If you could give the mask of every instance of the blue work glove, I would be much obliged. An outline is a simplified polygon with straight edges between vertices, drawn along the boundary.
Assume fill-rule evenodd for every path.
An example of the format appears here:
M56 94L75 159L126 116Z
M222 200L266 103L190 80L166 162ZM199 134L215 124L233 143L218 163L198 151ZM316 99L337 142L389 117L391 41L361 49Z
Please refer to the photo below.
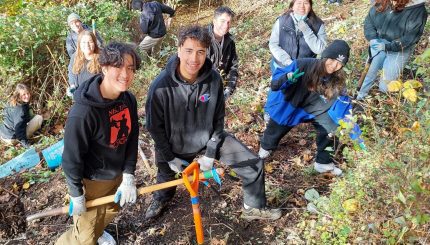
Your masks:
M384 44L381 40L377 39L378 40L372 40L371 44L370 45L371 49L372 49L377 52L384 51L385 51L385 42Z
M115 204L119 202L120 206L122 206L126 203L135 203L135 202L137 198L137 191L135 183L135 178L132 174L124 173L123 172L123 177L122 181L115 194L114 200Z
M168 162L170 169L177 173L181 173L183 170L183 169L182 165L187 166L190 164L186 161L182 159L178 158L175 157L174 159Z
M214 158L210 158L206 156L203 156L198 159L199 166L200 164L200 169L203 171L211 170L213 166L214 162Z
M297 68L294 72L291 72L287 73L287 78L289 82L290 80L290 84L296 83L298 78L299 78L304 75L304 72L299 72L301 71Z
M75 215L79 215L87 211L86 206L86 204L85 206L86 200L84 195L80 195L82 196L74 197L70 196L69 211L69 215L71 216Z

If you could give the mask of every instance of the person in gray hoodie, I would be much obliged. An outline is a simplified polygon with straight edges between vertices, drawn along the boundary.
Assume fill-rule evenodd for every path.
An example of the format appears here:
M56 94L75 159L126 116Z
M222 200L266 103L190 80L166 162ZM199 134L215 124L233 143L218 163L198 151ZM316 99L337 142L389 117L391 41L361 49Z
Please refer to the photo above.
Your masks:
M396 1L386 0L375 0L374 4L370 10L364 22L364 34L369 43L372 60L368 72L358 93L357 100L362 100L366 97L379 73L380 69L383 71L379 84L379 90L383 92L387 92L389 83L399 78L416 45L423 33L426 23L428 14L425 5L425 0Z
M302 58L314 58L324 50L327 44L327 36L324 23L315 13L312 8L312 0L292 0L287 11L277 19L273 26L269 44L270 51L272 55L271 68L272 72L278 67L285 67L291 64L295 59Z
M273 220L281 217L281 211L277 209L266 209L264 165L260 158L234 137L224 131L224 125L225 107L221 75L212 68L213 66L206 53L211 41L207 29L200 26L191 26L183 29L179 34L177 55L172 56L165 68L155 79L152 83L148 93L146 105L146 126L155 143L155 158L158 169L157 176L157 183L163 183L174 179L176 173L182 172L183 167L199 155L204 154L197 160L202 171L212 170L215 159L231 167L243 181L244 203L242 218L249 220L260 219L268 219ZM174 187L155 192L151 203L145 214L146 219L158 216L169 200L173 198L176 189Z

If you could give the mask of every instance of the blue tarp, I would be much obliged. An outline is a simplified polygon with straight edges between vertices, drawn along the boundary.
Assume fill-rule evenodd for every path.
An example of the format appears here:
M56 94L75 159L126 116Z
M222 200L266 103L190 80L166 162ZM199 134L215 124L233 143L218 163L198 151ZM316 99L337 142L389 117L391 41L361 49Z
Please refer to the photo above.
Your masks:
M40 158L39 153L35 152L35 148L31 148L20 155L16 157L2 165L0 165L0 178L3 178L16 172L33 167L39 163L41 159Z
M43 150L42 151L43 156L49 168L53 169L57 167L61 164L62 160L62 155L64 147L64 142L65 141L61 140L60 141L49 147Z

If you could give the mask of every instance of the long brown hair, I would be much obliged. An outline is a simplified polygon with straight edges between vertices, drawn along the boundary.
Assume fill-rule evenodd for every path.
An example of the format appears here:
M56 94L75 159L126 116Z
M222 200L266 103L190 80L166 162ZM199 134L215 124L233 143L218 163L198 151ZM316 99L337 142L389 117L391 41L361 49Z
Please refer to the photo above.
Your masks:
M397 1L389 0L375 0L375 2L374 4L378 12L382 12L386 10L388 6L392 6L391 7L395 12L399 12L402 11L411 0L395 0Z
M86 60L84 55L80 47L80 43L82 38L85 36L90 36L94 44L94 51L92 60L89 61L87 65L87 70L93 74L98 73L102 70L101 69L98 59L100 51L100 50L97 44L97 40L95 35L90 31L86 30L84 30L79 34L77 44L78 42L77 49L75 56L74 63L72 69L73 74L79 74L83 68L84 65Z
M307 81L307 87L309 91L313 91L318 93L324 96L325 98L330 99L340 94L346 85L345 80L345 72L341 69L331 74L326 73L325 64L328 59L321 59L314 63L310 70L312 72L307 72L304 76L304 81Z
M315 24L319 21L322 22L322 20L317 16L313 10L313 4L312 0L308 0L310 4L311 7L307 17L308 17L310 24L314 25ZM297 0L292 0L289 5L289 7L285 12L284 14L287 15L293 12L293 6L296 1Z
M15 106L19 103L22 102L20 98L21 96L21 92L26 92L30 93L30 89L24 84L20 83L19 82L16 86L15 90L11 97L9 102L11 106Z

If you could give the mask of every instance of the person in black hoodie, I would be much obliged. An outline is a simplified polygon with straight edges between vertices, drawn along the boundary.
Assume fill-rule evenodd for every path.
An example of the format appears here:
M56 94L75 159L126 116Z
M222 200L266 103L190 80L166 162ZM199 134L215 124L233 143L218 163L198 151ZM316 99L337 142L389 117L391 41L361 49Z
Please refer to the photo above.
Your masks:
M133 9L141 11L140 22L140 27L144 35L145 35L139 46L142 50L146 52L150 55L157 55L160 48L163 37L167 34L167 28L171 25L171 20L175 13L175 10L170 7L166 5L156 1L146 2L142 0L132 0L132 7ZM169 17L165 23L162 13L169 14Z
M218 70L223 78L227 83L224 92L225 99L227 99L235 90L238 78L238 57L236 51L236 46L232 36L229 32L231 25L231 21L235 14L229 7L221 6L214 11L214 16L213 23L208 26L208 30L211 37L211 44L207 52L209 57L213 64L214 68Z
M64 139L64 150L62 158L62 165L65 175L70 197L69 215L73 215L74 226L66 232L57 240L56 244L101 244L107 241L114 245L115 240L107 232L103 232L106 225L116 216L119 208L117 204L107 204L86 210L85 201L115 194L115 202L122 206L126 203L134 203L137 197L134 174L137 160L138 133L137 103L133 94L127 91L134 78L135 71L139 69L141 60L132 47L125 44L114 42L105 47L101 52L99 62L102 68L102 74L98 75L83 83L74 93L75 102L70 111L66 123Z
M30 145L28 138L33 135L34 132L40 129L44 118L40 115L36 115L32 116L31 113L29 104L31 97L30 89L26 85L19 83L9 101L9 106L4 109L3 113L4 115L3 122L0 126L0 136L1 140L8 144L11 144L18 140L23 147L28 148Z
M149 90L146 105L146 126L155 142L156 153L155 158L158 169L157 178L157 184L173 180L176 173L180 173L185 165L192 161L199 153L205 154L197 160L202 171L212 169L215 158L230 166L243 180L244 206L242 218L250 220L257 219L277 219L281 217L281 211L277 209L266 209L265 185L263 161L240 142L231 135L224 132L224 123L225 109L222 80L218 72L212 69L212 62L205 56L210 43L210 37L207 29L199 26L190 26L181 30L178 39L178 54L170 58L166 67L152 83ZM168 201L174 197L175 187L155 192L151 203L145 214L146 219L155 217L160 214Z

